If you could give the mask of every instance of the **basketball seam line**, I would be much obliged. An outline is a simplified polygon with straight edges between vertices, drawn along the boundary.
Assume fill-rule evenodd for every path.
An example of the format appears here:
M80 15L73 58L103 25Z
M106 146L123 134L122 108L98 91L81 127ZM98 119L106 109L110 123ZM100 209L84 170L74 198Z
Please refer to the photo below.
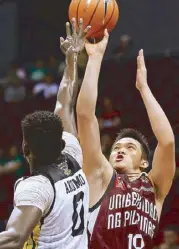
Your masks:
M79 18L78 14L79 8L81 1L82 0L79 0L77 8L77 13L76 14L77 18L76 22L79 29L79 22L78 18Z
M106 0L105 1L104 6L105 6L104 10L105 8L104 15L104 19L105 21L105 16L106 18L108 4Z
M87 26L89 26L92 21L93 18L97 9L100 2L100 0L98 0L98 2L95 8L90 20L89 21Z
M111 16L108 21L105 25L105 26L102 27L98 30L92 33L90 36L94 35L96 33L100 32L100 30L101 30L110 22L112 18L116 7L115 4L115 0L113 0L114 4L113 10Z

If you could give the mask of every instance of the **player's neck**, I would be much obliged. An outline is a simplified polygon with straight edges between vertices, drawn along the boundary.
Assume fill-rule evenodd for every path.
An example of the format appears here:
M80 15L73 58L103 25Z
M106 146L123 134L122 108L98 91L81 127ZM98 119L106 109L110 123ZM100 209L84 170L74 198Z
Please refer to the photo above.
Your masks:
M40 163L36 160L35 159L34 157L33 159L31 159L29 163L30 167L30 173L34 173L32 172L39 168L42 164Z
M124 171L119 170L118 172L119 174L123 174L127 176L128 176L129 180L132 180L130 181L137 179L141 174L141 173L140 169L133 170L135 169L129 170L130 169L126 170L122 170Z
M139 179L140 174L141 176L141 171L140 173L133 174L129 174L127 175L129 180L131 181L135 181L138 177Z
M34 171L38 170L45 169L45 168L50 166L56 163L55 159L54 161L50 161L45 163L46 162L40 162L37 160L35 159L37 158L34 158L29 161L30 171L31 175Z

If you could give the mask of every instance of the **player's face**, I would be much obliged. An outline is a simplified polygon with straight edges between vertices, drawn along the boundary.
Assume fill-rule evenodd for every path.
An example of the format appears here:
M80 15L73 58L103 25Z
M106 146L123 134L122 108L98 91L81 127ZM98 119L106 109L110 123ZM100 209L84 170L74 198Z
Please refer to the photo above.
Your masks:
M116 143L113 147L110 157L110 162L114 169L121 173L129 173L140 172L141 161L142 157L142 151L141 144L136 140L135 139L126 137L127 138L123 138L116 142Z

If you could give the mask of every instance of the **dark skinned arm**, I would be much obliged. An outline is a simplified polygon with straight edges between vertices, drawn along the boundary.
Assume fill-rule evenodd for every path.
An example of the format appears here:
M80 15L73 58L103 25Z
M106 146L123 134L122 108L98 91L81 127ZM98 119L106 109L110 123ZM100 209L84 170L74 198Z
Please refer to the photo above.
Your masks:
M63 78L60 84L59 90L57 96L57 100L54 113L57 114L62 120L64 128L64 131L71 133L77 137L77 132L75 119L74 110L74 106L76 102L76 99L78 90L78 86L77 65L77 55L72 48L71 46L67 51L66 54L66 67L65 69Z
M16 207L14 208L7 224L6 231L1 233L0 234L0 248L3 249L21 249L23 246L25 242L34 228L39 222L42 216L42 213L40 209L36 207L32 206L19 206L21 207Z
M55 109L55 113L60 116L63 122L64 130L71 133L77 137L77 131L74 110L76 104L76 100L78 92L79 85L78 80L77 61L78 57L78 53L84 49L85 39L84 39L86 34L90 28L89 25L83 32L83 22L80 18L79 27L79 32L76 31L76 21L73 17L72 22L72 33L71 30L70 25L67 21L66 26L66 31L67 37L65 41L62 37L60 40L61 50L65 54L66 58L66 67L64 73L63 78L61 82L57 97L57 100Z

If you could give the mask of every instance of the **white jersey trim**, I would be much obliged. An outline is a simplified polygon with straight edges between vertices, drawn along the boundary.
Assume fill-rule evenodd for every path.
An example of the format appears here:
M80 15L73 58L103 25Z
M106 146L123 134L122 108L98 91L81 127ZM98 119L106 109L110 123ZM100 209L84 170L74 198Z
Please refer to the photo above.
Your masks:
M64 152L70 155L77 161L81 168L82 168L83 161L82 150L78 140L75 136L70 133L66 132L63 132L63 138L66 144L66 145L63 151Z

